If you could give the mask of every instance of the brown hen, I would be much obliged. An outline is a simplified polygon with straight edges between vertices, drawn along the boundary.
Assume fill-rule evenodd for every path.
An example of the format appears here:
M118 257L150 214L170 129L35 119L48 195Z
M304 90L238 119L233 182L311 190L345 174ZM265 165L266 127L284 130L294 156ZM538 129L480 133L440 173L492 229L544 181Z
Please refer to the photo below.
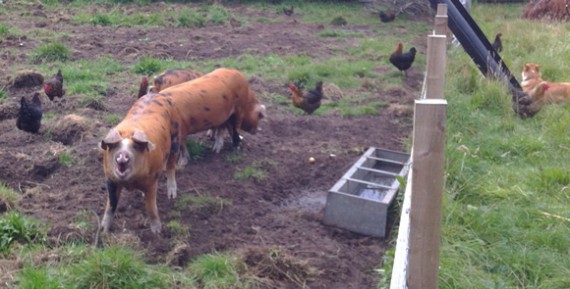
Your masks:
M320 107L322 98L324 97L322 86L323 85L322 81L318 81L314 90L309 90L305 96L301 89L292 83L288 84L292 94L292 101L293 105L303 110L308 114L312 114L314 111Z
M60 98L65 94L65 90L63 88L63 76L60 68L57 73L45 81L43 85L46 94L50 100L51 101L53 101L55 97L59 97Z

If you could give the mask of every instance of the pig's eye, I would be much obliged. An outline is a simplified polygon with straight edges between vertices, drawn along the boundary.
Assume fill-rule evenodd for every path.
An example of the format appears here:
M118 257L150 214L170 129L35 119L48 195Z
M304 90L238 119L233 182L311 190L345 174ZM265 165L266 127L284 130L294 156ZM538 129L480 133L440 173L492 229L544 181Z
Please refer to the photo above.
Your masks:
M147 147L147 144L149 143L143 142L135 142L137 141L133 142L133 148L136 150L140 152L144 151Z
M102 146L108 150L114 150L116 147L117 149L118 143L104 143L104 146Z

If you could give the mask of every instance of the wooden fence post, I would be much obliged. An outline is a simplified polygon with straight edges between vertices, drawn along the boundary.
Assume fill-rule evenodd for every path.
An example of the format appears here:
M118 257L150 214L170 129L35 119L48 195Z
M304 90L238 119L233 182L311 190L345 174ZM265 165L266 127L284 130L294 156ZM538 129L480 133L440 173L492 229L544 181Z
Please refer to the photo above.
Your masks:
M416 100L414 117L412 183L410 221L409 252L407 284L409 289L438 289L438 282L439 255L442 199L444 184L445 135L447 104L445 99L423 99Z
M448 33L448 20L447 9L447 5L445 4L440 3L437 7L437 11L434 24L434 34L439 35L444 35L449 36Z
M447 40L445 35L429 35L427 41L427 52L426 75L425 86L426 84L425 98L440 99L444 98L444 87L446 63L447 58L446 55Z

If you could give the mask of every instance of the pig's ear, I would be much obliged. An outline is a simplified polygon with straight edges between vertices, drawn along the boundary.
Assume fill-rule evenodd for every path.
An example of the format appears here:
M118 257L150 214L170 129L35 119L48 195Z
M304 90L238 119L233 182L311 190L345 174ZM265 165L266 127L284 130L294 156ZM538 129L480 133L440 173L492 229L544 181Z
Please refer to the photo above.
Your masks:
M135 130L132 139L134 142L136 147L141 149L142 150L146 149L149 151L151 151L155 149L155 145L151 142L148 139L148 138L144 132L140 130Z
M117 130L113 128L109 132L106 137L102 140L100 144L100 148L105 151L115 146L123 139Z

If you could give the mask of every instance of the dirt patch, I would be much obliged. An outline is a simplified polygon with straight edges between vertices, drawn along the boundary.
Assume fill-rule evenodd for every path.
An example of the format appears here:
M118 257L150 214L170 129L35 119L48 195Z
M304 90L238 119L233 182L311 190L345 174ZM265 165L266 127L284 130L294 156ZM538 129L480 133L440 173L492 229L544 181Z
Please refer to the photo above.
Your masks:
M220 154L206 152L203 157L177 172L179 198L171 201L166 196L164 179L159 184L158 206L163 225L175 220L187 228L188 234L184 236L166 228L159 236L150 232L140 192L123 192L114 223L113 238L103 240L101 245L124 244L145 250L149 262L183 266L196 256L217 251L242 252L246 261L271 288L300 288L305 282L308 288L375 288L378 276L374 271L389 245L384 240L360 235L324 225L322 221L326 193L369 146L404 151L404 143L411 131L411 106L423 79L422 70L412 66L403 87L393 87L386 91L377 79L364 79L362 86L339 97L355 94L360 89L377 93L378 97L369 101L383 101L391 106L378 108L380 115L346 118L334 113L325 116L301 115L291 112L286 83L275 83L260 75L250 76L252 87L268 107L268 118L261 123L262 132L255 135L245 134L241 150L234 153L228 141ZM8 98L0 107L0 179L10 187L23 193L20 209L50 225L49 238L54 242L77 241L93 242L98 227L96 215L101 216L105 205L106 191L98 144L111 127L104 119L109 114L124 115L133 102L140 76L125 72L110 79L110 89L104 95L106 111L80 108L77 95L66 95L58 105L43 97L45 119L39 134L29 134L14 128L19 99L23 96L29 97L37 87L23 88L8 87ZM316 36L326 25L306 24L293 16L277 15L273 12L262 13L240 5L230 7L233 15L283 18L273 23L252 22L247 25L210 26L196 29L107 27L70 24L71 11L42 10L37 18L20 17L18 13L3 13L2 22L21 30L56 31L65 35L63 42L73 49L73 61L111 55L127 67L145 55L183 60L239 57L243 54L264 55L271 53L282 55L303 54L316 59L323 59L345 51L346 45L353 45L362 39L349 39L348 44ZM7 37L0 44L0 67L4 68L27 62L28 56L35 47L43 42L42 33L31 33L24 37ZM224 204L205 210L180 205L180 199L189 196L205 195L224 200ZM260 168L266 178L238 180L233 175L248 167ZM377 36L378 27L358 26L359 30L369 37ZM71 154L71 165L62 165L58 156L63 150ZM191 137L211 148L212 141L202 133ZM145 6L118 7L126 12L149 9ZM377 70L395 72L385 63L379 63ZM90 216L84 221L90 226L81 226L77 219L82 216ZM283 95L282 99L264 98L269 94ZM315 158L315 164L307 163L310 156ZM350 24L337 29L354 29ZM416 44L420 53L426 48ZM175 4L167 9L178 9Z

